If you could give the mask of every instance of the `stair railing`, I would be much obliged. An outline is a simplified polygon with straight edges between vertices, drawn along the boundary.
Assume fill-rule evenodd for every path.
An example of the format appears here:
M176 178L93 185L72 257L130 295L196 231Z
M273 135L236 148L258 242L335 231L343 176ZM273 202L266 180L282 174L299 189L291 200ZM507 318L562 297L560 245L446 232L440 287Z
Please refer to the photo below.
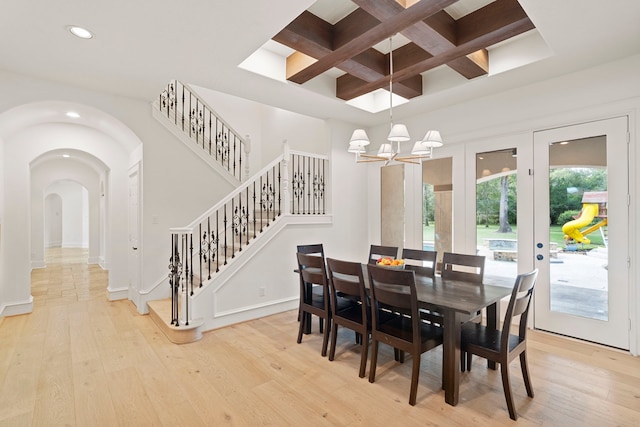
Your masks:
M218 272L231 262L255 239L283 214L300 215L321 215L326 213L326 202L325 181L328 165L328 157L289 150L285 140L284 153L187 226L171 229L171 253L169 267L169 277L172 299L172 324L177 326L190 324L189 298Z
M249 164L247 159L251 145L244 139L209 106L203 100L199 98L189 86L173 79L161 93L159 97L159 110L209 156L240 181L244 180L242 166L245 166L245 178L247 177Z

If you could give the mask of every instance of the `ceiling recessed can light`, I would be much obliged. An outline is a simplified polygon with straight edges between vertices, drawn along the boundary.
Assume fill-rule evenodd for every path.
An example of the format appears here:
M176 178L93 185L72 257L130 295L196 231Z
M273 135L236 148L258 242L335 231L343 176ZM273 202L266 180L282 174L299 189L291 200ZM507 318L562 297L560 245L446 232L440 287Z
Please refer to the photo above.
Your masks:
M68 154L63 154L62 157L65 158L69 158L72 157Z
M66 113L66 116L72 118L78 118L80 117L79 113L72 111L70 111Z
M78 26L68 26L67 28L71 33L77 37L84 39L90 39L94 37L93 33L90 31L82 27Z

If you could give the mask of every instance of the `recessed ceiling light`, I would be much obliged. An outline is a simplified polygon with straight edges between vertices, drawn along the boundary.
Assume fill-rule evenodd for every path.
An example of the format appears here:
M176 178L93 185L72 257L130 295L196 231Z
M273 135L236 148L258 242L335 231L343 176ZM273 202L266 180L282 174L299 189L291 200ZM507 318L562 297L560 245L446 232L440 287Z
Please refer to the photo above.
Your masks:
M94 37L93 33L90 31L82 27L76 26L69 26L67 27L70 32L77 37L84 39L90 39Z
M69 158L72 157L68 154L63 154L62 157L65 158Z
M80 116L77 112L71 111L70 111L66 113L66 116L72 118L79 118Z

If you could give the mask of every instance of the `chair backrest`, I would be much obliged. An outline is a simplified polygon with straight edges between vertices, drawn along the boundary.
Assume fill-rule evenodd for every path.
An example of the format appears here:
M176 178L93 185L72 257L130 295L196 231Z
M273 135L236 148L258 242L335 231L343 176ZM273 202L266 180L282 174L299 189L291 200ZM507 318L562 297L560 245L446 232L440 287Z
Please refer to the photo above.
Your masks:
M358 300L363 302L362 307L362 319L366 321L368 308L366 291L363 272L361 263L355 262L351 262L328 258L327 263L328 276L330 284L331 300L332 307L339 307L338 298L345 298L353 301ZM340 317L340 312L335 309L334 316Z
M316 255L311 255L298 252L297 254L298 266L300 277L300 295L302 296L305 303L311 303L312 296L308 291L306 284L317 285L322 286L325 297L325 308L328 309L329 297L329 291L324 258Z
M370 248L368 264L375 264L377 260L383 257L391 257L395 259L398 254L398 247L386 246L371 245Z
M366 292L362 267L362 263L344 261L335 259L328 258L327 261L328 274L332 293L339 293L347 297L357 297L363 301L366 300Z
M322 242L318 244L298 245L297 246L297 252L305 254L310 254L319 255L324 258L325 256Z
M398 270L381 267L369 264L368 269L370 298L371 296L372 329L380 331L381 322L379 322L381 309L402 313L411 317L412 329L412 343L420 343L420 335L418 306L415 279L415 272L411 270ZM404 337L396 337L409 341Z
M485 257L483 256L464 254L445 252L443 255L443 262L441 275L443 279L456 280L461 280L481 284L483 280L484 275Z
M402 257L405 262L405 269L414 270L416 275L431 277L435 276L437 251L431 251L412 249L403 248ZM426 262L430 265L425 265Z
M507 309L503 325L501 348L505 349L509 348L508 344L510 327L515 316L520 316L519 327L519 336L520 340L524 340L526 336L528 316L530 306L539 270L535 269L528 273L524 273L517 276Z

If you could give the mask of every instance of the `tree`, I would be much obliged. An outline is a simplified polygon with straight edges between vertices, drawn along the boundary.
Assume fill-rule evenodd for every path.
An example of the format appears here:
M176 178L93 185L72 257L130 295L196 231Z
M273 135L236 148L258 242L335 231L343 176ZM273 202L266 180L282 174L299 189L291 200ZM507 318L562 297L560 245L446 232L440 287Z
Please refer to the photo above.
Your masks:
M508 200L509 196L509 177L507 175L500 177L500 196L499 219L499 229L496 231L499 233L508 233L512 232L512 228L509 224L509 204Z
M499 208L499 199L500 195L498 185L498 180L494 179L490 179L490 180L477 184L476 191L476 209L477 217L476 222L480 224L484 223L485 227L489 227L490 223L495 223L496 214Z

